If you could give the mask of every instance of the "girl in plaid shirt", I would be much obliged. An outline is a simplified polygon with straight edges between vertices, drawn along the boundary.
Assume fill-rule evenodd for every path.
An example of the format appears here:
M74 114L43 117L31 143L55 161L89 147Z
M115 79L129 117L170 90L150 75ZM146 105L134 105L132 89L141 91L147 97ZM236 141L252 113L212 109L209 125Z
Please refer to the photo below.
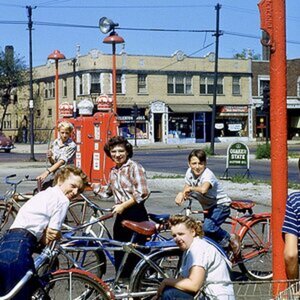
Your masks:
M139 222L148 220L147 212L144 203L150 194L148 187L144 168L138 163L132 160L133 148L131 144L123 136L117 136L112 138L105 144L104 149L105 153L114 161L115 165L111 170L107 187L94 184L94 192L98 194L102 198L113 196L116 204L113 207L113 212L116 216L115 222L113 228L113 235L115 240L127 242L131 240L133 232L122 226L121 222L124 220L130 220ZM130 254L122 273L122 277L129 277L133 268L136 264L136 257ZM115 251L115 266L118 270L123 256L123 252ZM147 239L143 236L139 234L135 242L140 243L144 243Z

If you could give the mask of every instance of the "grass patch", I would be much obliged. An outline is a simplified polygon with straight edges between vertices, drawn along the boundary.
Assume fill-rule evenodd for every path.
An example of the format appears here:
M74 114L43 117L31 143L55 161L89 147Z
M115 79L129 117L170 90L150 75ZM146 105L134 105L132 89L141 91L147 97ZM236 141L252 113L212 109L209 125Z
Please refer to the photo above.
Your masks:
M270 143L266 143L268 144L259 144L257 145L256 154L256 159L262 159L266 158L269 159L271 155L271 148Z
M243 177L243 175L241 175L237 174L239 175L235 175L229 180L232 181L234 183L244 184L248 183L252 183L253 185L257 185L262 184L271 185L271 181L269 180L258 180L251 178ZM288 188L291 189L299 190L300 188L300 183L292 182L288 182Z
M170 174L156 174L154 175L150 178L155 179L181 179L185 177L183 175L175 174L174 175Z
M291 158L299 158L300 157L300 153L290 152L289 154L288 152L288 157Z
M207 156L211 156L215 154L213 153L210 146L205 146L203 149L203 150L206 154Z

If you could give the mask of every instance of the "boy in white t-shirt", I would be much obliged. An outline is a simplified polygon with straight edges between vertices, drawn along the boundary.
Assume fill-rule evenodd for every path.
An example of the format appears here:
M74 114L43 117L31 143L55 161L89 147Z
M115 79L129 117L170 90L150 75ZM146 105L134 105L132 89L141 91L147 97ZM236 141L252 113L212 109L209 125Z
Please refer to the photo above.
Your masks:
M39 243L47 244L52 241L61 238L60 230L68 209L69 201L82 191L87 183L87 178L80 168L68 166L57 172L55 179L55 186L47 189L37 194L25 203L20 209L13 224L7 232L0 240L0 296L7 294L25 274L30 269L34 270L34 261L32 256ZM31 280L20 291L14 298L22 300L26 299L30 299L36 283Z
M235 234L230 235L228 232L221 228L221 226L230 215L230 206L231 200L224 191L223 188L212 171L206 166L206 152L200 149L201 150L193 150L188 157L188 163L189 167L185 176L185 185L182 192L178 193L175 201L177 205L181 205L188 198L199 201L202 206L203 210L205 210L203 228L205 235L211 238L225 248L230 245L235 255L239 254L240 248L240 242L238 236Z

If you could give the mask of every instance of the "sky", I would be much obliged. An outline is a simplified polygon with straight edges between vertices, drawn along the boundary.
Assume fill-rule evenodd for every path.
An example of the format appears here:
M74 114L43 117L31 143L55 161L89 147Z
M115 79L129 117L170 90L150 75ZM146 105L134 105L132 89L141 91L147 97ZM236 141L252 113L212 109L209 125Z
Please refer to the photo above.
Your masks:
M33 66L45 65L48 55L58 48L67 58L74 58L79 47L81 55L87 54L91 49L97 49L104 53L111 53L111 45L101 43L106 36L98 28L99 19L104 16L120 24L117 33L125 39L125 51L130 55L162 55L170 56L178 50L182 51L188 56L201 57L215 50L215 38L211 32L193 32L216 30L216 11L215 7L218 2L221 6L220 13L220 29L223 33L219 40L219 58L229 58L245 49L250 49L256 54L261 54L262 47L260 41L261 34L259 13L257 5L259 1L255 0L154 0L31 0L0 0L0 49L4 50L6 45L14 45L15 52L24 58L25 63L29 66L29 33L27 24L28 19L26 6L32 6L33 29L32 34ZM300 0L286 0L287 57L290 59L295 58L300 58L300 38L299 34L300 20ZM171 32L166 30L186 30L191 32ZM117 45L117 52L121 52L123 46ZM153 31L153 29L163 29L167 31Z

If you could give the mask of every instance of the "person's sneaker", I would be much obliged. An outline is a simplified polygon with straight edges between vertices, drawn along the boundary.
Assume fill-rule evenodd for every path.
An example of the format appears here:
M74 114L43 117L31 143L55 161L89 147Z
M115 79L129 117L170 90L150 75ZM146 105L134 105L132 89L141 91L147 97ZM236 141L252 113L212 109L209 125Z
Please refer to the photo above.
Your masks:
M240 252L241 248L241 244L239 236L236 234L231 234L230 240L229 243L234 255L237 256Z

